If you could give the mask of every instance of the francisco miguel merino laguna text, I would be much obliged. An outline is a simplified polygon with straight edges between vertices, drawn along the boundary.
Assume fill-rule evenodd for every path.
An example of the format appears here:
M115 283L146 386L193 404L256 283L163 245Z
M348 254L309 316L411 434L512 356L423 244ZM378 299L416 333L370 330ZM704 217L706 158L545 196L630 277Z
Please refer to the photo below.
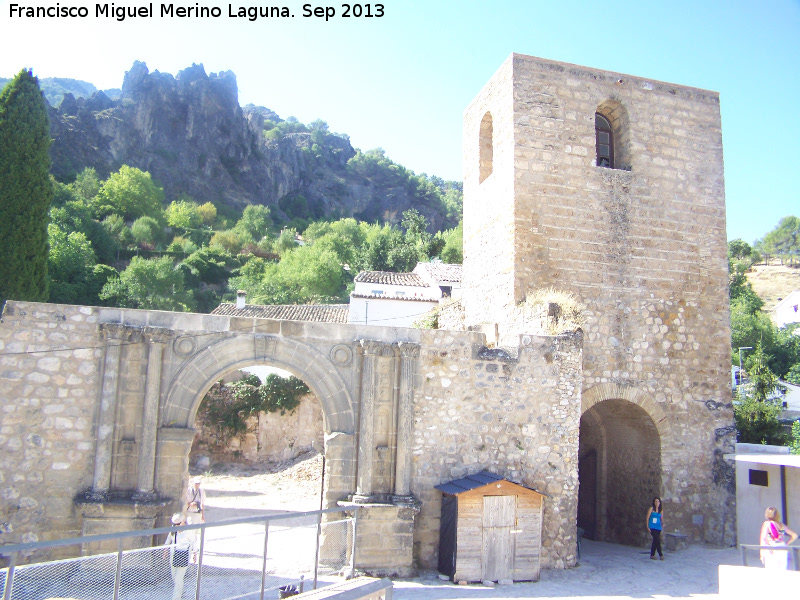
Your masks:
M40 18L89 18L90 12L87 7L62 5L58 3L53 6L28 6L12 3L9 7L9 17ZM127 18L150 18L154 16L153 2L136 6L117 6L113 3L95 4L94 17L112 18L118 21L123 21ZM197 3L188 6L161 3L159 12L161 18L219 18L224 14L219 6L201 6ZM262 18L293 17L287 6L236 6L228 4L228 18L247 18L250 22ZM384 17L384 4L342 4L342 17ZM333 6L319 6L315 7L310 4L304 4L302 17L325 17L326 21L337 14Z

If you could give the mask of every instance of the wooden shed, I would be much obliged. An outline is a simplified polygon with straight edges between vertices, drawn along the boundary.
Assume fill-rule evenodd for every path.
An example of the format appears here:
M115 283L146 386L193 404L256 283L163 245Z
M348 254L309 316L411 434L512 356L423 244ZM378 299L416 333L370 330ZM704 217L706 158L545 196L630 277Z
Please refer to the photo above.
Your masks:
M544 494L512 482L485 470L473 475L436 486L443 493L441 512L439 555L439 571L455 581L493 581L500 582L539 580L543 504Z

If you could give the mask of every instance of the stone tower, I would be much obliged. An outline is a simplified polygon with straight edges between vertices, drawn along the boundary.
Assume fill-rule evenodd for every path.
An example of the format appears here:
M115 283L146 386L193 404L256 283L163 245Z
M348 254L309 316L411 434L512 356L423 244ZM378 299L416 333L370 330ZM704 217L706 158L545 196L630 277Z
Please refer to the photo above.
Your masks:
M663 496L667 531L678 530L696 540L732 541L734 514L730 507L730 468L721 457L733 442L723 160L719 96L713 92L516 54L511 55L464 112L464 313L466 325L495 324L501 344L522 332L509 325L510 311L534 289L552 287L574 293L587 307L579 452L580 487L578 523L592 538L638 544L645 536L644 515L654 496Z

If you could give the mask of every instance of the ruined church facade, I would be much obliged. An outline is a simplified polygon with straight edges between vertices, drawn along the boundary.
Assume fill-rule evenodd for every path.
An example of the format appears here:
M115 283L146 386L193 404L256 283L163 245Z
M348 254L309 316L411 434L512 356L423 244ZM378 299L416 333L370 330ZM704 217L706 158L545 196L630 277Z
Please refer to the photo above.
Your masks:
M570 292L586 305L579 441L579 478L578 523L592 538L633 544L641 540L646 528L638 527L653 496L663 496L669 531L677 530L695 539L732 542L731 474L722 457L734 441L730 384L730 341L722 139L719 96L714 92L521 55L511 55L467 108L464 117L464 322L467 327L495 329L500 346L520 333L512 318L514 307L536 289L551 288Z

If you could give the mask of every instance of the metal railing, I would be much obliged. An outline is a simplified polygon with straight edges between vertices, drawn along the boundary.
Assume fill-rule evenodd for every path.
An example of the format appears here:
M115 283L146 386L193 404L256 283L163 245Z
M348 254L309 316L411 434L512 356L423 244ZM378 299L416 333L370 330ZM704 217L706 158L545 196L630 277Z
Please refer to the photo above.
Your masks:
M0 553L8 562L8 566L0 571L1 600L44 600L50 598L69 598L79 600L184 600L226 600L278 598L310 584L315 588L353 574L358 515L357 507L348 507L349 516L340 508L235 519L217 522L151 529L42 542L0 546ZM176 545L165 545L164 541L171 532L183 532ZM178 557L181 546L189 549L188 559Z
M792 557L795 571L800 571L800 546L766 546L746 544L740 544L740 548L742 561L742 566L749 566L747 560L747 550L769 550L779 552L788 552ZM788 564L788 555L787 558L787 566Z

